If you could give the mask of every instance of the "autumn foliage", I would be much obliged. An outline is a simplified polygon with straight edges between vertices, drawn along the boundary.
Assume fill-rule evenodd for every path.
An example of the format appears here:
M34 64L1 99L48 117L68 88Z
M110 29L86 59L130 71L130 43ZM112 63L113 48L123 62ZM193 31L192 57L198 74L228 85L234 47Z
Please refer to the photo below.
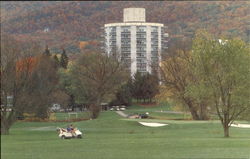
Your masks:
M106 1L90 2L70 1L68 2L1 2L1 31L6 32L11 34L15 34L16 38L23 41L27 41L32 40L43 43L45 41L51 44L51 47L58 50L62 46L67 46L66 50L69 52L79 52L79 42L81 41L102 40L101 36L104 32L101 28L107 23L122 22L123 8L130 7L142 7L146 9L146 22L154 22L163 23L167 28L166 32L170 34L172 40L176 38L189 37L193 37L196 30L202 28L206 29L213 34L235 36L242 37L245 41L249 41L249 33L248 24L250 11L248 1L235 1L217 1L203 2L194 1L190 2L156 1L136 2L132 1L126 2ZM31 10L25 9L27 8L31 8Z
M16 62L16 71L19 76L22 72L28 72L30 74L33 70L36 65L37 65L38 59L37 57L26 57L28 58L24 58Z

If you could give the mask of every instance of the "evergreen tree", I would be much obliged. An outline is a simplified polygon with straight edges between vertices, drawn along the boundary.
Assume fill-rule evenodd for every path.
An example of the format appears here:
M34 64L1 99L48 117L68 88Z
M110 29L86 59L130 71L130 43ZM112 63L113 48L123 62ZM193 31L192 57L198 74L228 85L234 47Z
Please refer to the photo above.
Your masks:
M44 52L45 55L50 56L51 56L50 50L49 49L47 44Z
M144 83L143 75L139 72L137 72L134 76L133 84L132 87L133 87L132 92L133 97L138 100L143 98L144 94L143 96L143 90L142 92L143 88L143 81Z
M158 92L159 94L159 83L158 79L156 75L154 75L147 73L144 77L144 83L143 87L144 85L143 89L144 99L149 99L150 102L152 102L152 97L153 99Z
M132 82L131 94L134 96L132 97L138 100L136 101L143 99L144 103L147 98L151 103L153 97L159 92L159 84L157 76L149 74L150 73L144 74L137 72L134 77L133 84Z
M60 63L61 67L64 67L62 68L67 69L68 61L68 59L65 49L63 49L63 52L60 59Z
M115 96L116 97L112 102L111 100L110 105L124 105L129 106L133 103L132 102L131 85L130 87L131 83L131 80L129 80L126 84L122 85L120 89L118 91Z
M56 54L53 56L53 58L55 63L55 67L58 67L60 64L60 62Z

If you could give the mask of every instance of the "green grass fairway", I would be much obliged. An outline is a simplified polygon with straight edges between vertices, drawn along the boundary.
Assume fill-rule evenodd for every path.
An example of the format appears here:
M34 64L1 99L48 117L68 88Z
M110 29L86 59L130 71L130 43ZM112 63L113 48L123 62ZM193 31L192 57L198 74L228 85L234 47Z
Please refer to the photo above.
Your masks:
M223 138L223 133L221 125L218 121L186 121L166 120L161 122L169 123L169 126L160 127L156 128L146 127L139 124L136 119L123 119L114 112L102 112L98 119L78 122L73 123L86 134L82 139L71 139L65 140L59 139L55 130L57 126L60 127L66 127L68 123L64 123L60 122L56 123L28 122L18 122L11 128L10 135L5 136L1 136L1 158L4 159L89 159L250 159L250 129L235 128L231 128L231 138L227 139Z
M59 113L55 113L55 117L57 117L54 119L59 120L66 120L78 118L84 118L88 119L89 118L89 114L86 112L80 112L76 114L78 115L74 114L73 114L69 116L69 114L67 113L61 112L57 112Z

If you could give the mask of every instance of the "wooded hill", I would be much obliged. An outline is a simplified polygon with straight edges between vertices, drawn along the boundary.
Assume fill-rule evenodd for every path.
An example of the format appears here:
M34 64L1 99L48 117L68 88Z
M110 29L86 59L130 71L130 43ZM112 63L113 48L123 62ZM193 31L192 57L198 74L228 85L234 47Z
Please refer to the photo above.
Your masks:
M154 22L163 23L168 27L167 31L170 36L170 41L173 41L177 38L192 37L197 29L206 29L213 34L237 37L249 42L250 40L250 2L246 1L192 1L188 2L184 1L148 1L144 2L140 1L131 1L123 2L115 1L111 2L103 1L90 1L82 2L78 1L56 2L50 2L1 2L1 33L5 32L14 35L16 39L23 41L38 41L43 47L47 44L57 52L61 47L65 47L68 52L79 52L79 41L85 41L100 40L103 32L101 28L105 23L122 22L123 12L123 8L130 7L142 7L146 9L146 18L147 22Z

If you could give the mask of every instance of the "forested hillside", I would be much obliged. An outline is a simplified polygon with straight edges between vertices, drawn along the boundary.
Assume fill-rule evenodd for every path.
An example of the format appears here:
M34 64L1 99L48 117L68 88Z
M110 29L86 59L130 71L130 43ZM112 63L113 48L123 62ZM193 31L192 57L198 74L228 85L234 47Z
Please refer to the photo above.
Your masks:
M82 2L78 1L72 2L1 2L1 33L5 32L10 34L15 35L16 39L23 41L37 41L44 46L47 44L56 51L63 46L70 52L79 52L79 42L83 41L100 40L102 32L101 28L105 23L118 22L122 22L123 8L130 7L142 7L146 8L146 18L148 22L156 22L163 23L168 27L167 31L170 36L170 40L174 40L175 38L192 37L197 29L205 29L214 34L221 34L227 36L235 36L249 42L250 40L250 2L246 1L231 1L227 2L219 1L220 2L212 1L208 2L192 1L188 2L182 1L173 2L173 1L160 1L155 2L151 1L145 2L140 1L138 2L131 1L123 2L116 1L110 2L104 1Z

